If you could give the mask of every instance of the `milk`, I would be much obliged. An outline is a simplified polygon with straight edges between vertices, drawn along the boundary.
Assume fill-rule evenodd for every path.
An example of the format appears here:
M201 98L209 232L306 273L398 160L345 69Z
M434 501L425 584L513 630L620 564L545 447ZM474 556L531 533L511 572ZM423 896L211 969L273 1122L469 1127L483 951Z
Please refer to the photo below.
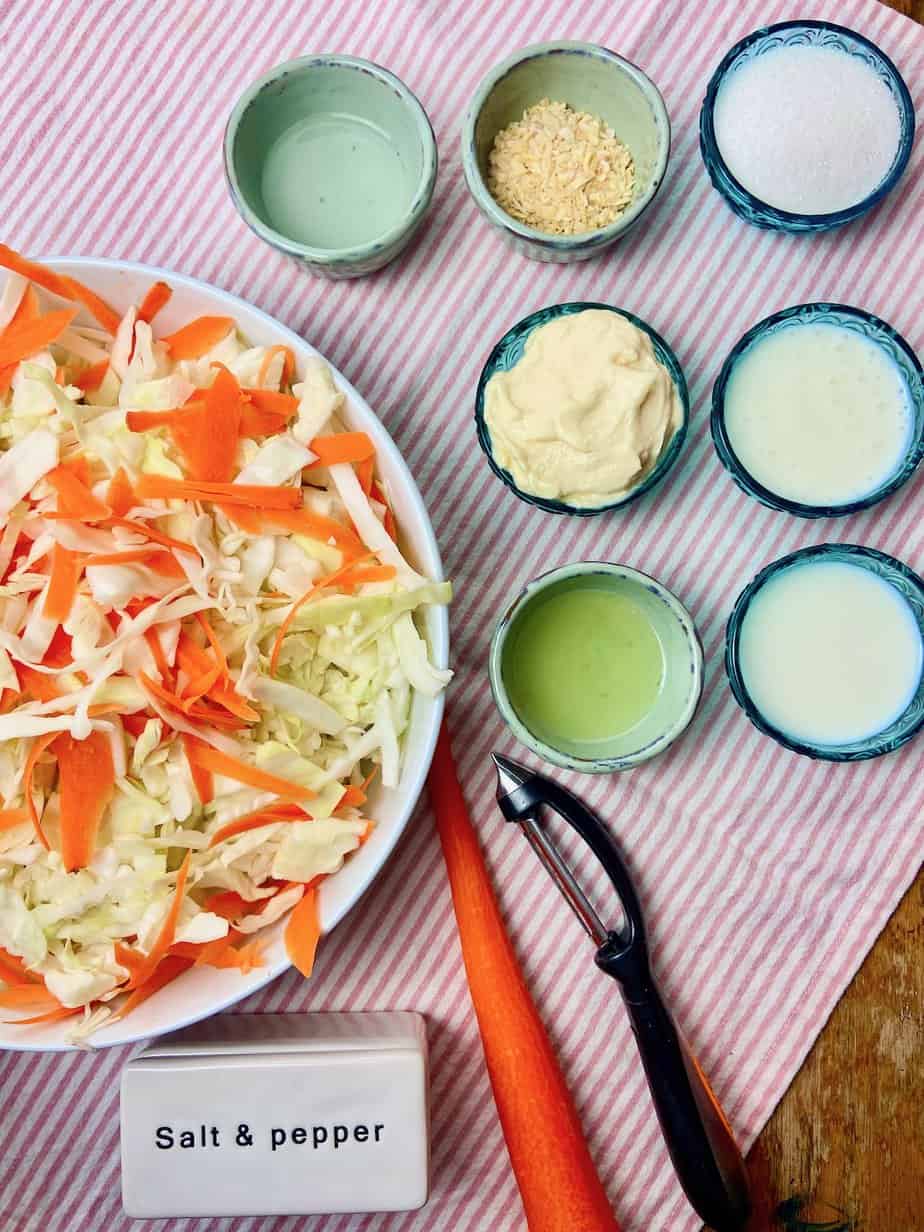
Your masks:
M839 211L861 202L879 186L890 169L900 142L900 115L890 90L862 60L839 49L814 46L783 46L752 57L727 76L718 93L714 110L715 139L725 164L741 185L760 200L783 211L813 215Z
M895 588L863 568L843 562L816 560L785 568L756 592L740 627L739 664L745 687L758 710L771 724L794 739L830 746L861 740L883 730L906 709L918 686L922 670L922 639L910 607Z
M736 362L726 388L724 414L727 437L740 463L759 483L781 497L807 505L839 505L863 498L889 479L899 467L908 448L914 423L909 391L900 370L876 343L844 327L826 324L792 324L756 341Z

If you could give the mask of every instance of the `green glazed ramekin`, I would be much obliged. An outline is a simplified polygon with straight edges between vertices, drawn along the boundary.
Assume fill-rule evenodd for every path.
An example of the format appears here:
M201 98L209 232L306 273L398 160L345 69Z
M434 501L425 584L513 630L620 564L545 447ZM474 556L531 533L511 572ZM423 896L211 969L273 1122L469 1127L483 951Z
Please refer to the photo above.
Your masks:
M591 773L606 773L631 769L663 752L687 729L698 707L703 687L703 652L692 616L672 592L650 576L622 565L603 562L580 562L551 571L531 581L509 605L495 628L490 648L489 675L494 699L499 711L520 743L548 762L564 768ZM505 681L505 653L510 635L527 607L554 591L571 588L606 588L631 597L651 623L663 653L663 674L658 696L652 709L630 730L613 738L598 756L584 757L551 745L528 728L511 701Z
M422 222L434 190L438 160L436 142L427 114L414 94L391 72L371 62L350 56L314 55L283 63L268 71L246 90L231 112L224 138L224 163L231 198L244 221L260 238L297 261L311 273L331 278L359 277L384 267L406 247ZM348 119L358 130L377 134L391 150L407 182L406 201L401 216L373 238L348 247L328 247L286 234L272 221L264 197L264 173L271 150L296 126L309 118L329 119L333 127ZM386 173L369 165L362 170L368 180L349 185L350 193L372 193L376 186L367 177ZM333 175L330 182L318 184L317 192L330 191L337 179Z

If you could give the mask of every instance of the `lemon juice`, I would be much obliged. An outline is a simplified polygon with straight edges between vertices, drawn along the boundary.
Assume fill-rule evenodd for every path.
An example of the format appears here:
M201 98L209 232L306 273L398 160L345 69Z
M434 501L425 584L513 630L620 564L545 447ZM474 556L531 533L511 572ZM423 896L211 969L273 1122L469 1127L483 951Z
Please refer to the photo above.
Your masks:
M644 610L630 597L611 588L572 586L553 589L526 605L511 627L504 654L503 680L512 705L522 723L544 743L567 752L588 753L588 745L603 744L631 730L650 712L658 697L664 674L664 656L660 642Z

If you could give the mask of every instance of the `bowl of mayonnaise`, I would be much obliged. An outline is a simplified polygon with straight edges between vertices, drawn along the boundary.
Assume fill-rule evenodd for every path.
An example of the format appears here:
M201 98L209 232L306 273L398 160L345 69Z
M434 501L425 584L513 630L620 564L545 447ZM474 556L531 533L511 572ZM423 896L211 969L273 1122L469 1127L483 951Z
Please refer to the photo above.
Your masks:
M475 416L478 438L493 471L519 498L550 512L587 516L619 508L642 495L663 479L680 454L689 419L689 397L684 374L671 348L647 323L623 309L600 303L573 302L546 307L525 317L500 339L486 362L477 387Z

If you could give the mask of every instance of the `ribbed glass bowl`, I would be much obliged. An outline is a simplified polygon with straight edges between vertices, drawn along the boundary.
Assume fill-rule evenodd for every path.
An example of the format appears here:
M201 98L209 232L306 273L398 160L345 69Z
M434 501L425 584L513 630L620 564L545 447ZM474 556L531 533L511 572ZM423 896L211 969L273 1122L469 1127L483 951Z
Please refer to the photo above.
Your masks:
M839 562L863 568L894 587L910 607L924 641L924 581L906 565L893 557L864 546L827 543L799 550L772 563L763 569L740 594L727 625L725 667L735 699L755 726L787 749L814 759L838 762L855 762L880 756L897 750L924 727L924 674L920 679L914 696L904 711L888 727L866 738L848 743L828 745L799 740L784 732L765 718L749 694L740 668L739 653L741 630L751 604L763 586L782 571L816 561Z
M475 416L477 436L491 468L507 487L521 499L548 512L586 517L618 509L635 500L659 483L677 460L686 436L690 411L688 390L684 374L674 353L661 336L643 320L622 308L595 302L568 302L540 309L524 318L507 331L495 346L483 368L476 391ZM488 382L495 373L510 371L521 358L528 338L535 329L558 317L571 315L589 309L600 309L621 315L650 337L657 360L667 369L677 390L682 406L682 421L652 470L619 500L592 507L576 506L557 500L544 498L525 492L518 487L512 475L495 460L489 429L485 420L485 393Z
M924 371L917 356L905 339L891 326L871 313L846 305L817 302L790 307L764 319L747 331L728 355L713 388L711 420L712 437L720 460L740 488L766 506L805 518L845 516L870 507L890 496L911 478L924 455ZM787 499L763 485L749 473L735 453L728 434L725 419L725 394L737 363L751 348L773 334L809 324L825 324L843 327L877 344L899 371L907 387L913 418L913 425L906 450L897 469L864 497L836 505L811 505Z
M700 146L703 160L712 183L735 213L745 221L761 228L797 233L826 230L852 222L880 203L902 176L910 158L915 130L915 111L907 85L893 62L873 43L856 32L830 22L805 20L784 22L756 30L734 45L723 58L709 82L700 114ZM751 194L730 172L719 150L714 127L714 108L718 94L726 78L754 58L783 46L811 46L837 49L858 58L871 68L890 91L901 116L899 142L891 166L879 186L864 199L842 210L814 215L788 212L770 205Z

